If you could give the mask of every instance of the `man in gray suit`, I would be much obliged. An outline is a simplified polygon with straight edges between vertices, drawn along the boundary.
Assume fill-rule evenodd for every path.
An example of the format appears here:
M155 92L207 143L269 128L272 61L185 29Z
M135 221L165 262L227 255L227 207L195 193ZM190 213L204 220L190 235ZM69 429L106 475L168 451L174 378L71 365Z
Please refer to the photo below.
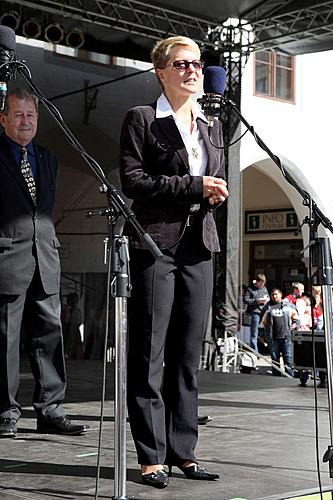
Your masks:
M20 363L20 335L23 313L25 318L25 329L30 363L35 382L33 405L37 415L37 432L71 435L82 434L88 430L88 426L72 424L61 405L65 395L66 381L60 313L59 287L60 277L59 243L52 220L58 164L56 157L45 149L32 142L36 134L38 119L38 102L36 97L25 90L16 90L8 94L6 106L0 118L4 133L0 138L0 175L1 179L0 202L0 437L7 438L15 437L17 430L17 421L21 415L21 408L17 400Z

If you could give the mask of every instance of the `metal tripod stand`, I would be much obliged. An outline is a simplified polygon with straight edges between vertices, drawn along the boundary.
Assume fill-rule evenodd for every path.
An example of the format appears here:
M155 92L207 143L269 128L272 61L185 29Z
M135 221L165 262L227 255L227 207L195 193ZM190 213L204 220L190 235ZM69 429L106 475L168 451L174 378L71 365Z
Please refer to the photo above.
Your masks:
M332 315L332 292L333 278L332 257L330 245L328 238L317 238L314 242L314 244L310 250L311 261L316 270L313 276L313 284L322 286L322 293L324 316L324 324L327 373L328 389L329 422L330 428L330 444L323 457L323 462L328 462L330 478L333 478L333 376L332 353L333 340Z
M328 386L328 404L330 424L330 433L331 443L324 455L323 460L329 463L329 469L330 477L333 478L333 384L332 348L333 344L332 334L333 330L332 325L332 286L333 282L332 259L329 238L318 238L317 230L320 223L321 225L333 234L333 227L332 223L322 212L307 192L301 188L297 182L284 166L278 156L273 153L242 115L235 103L222 95L215 94L205 96L205 98L201 103L204 110L211 116L220 117L221 111L226 106L230 107L240 121L244 124L247 129L253 136L258 145L265 151L274 163L280 170L285 179L294 187L303 199L303 204L309 208L309 216L303 221L309 225L310 235L309 249L310 259L310 269L317 269L311 277L314 284L322 286L323 295L324 323L326 355Z

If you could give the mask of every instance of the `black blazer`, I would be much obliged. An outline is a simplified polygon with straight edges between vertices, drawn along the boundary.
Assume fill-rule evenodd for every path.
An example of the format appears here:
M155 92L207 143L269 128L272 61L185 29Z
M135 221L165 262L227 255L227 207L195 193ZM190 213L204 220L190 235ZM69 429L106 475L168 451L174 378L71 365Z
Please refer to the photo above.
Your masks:
M58 249L60 245L56 236L52 216L54 202L58 164L56 157L45 149L34 143L39 173L39 181L37 187L37 207L34 206L25 181L21 173L9 151L7 143L4 138L0 135L0 286L0 294L19 294L24 292L30 284L37 265L38 265L43 286L46 293L51 294L58 292L60 283L60 265Z
M156 102L150 105L135 107L128 112L123 123L120 141L120 176L124 195L133 200L132 208L140 223L161 249L172 247L181 237L184 232L187 218L192 204L201 203L203 222L203 242L209 251L219 251L219 241L211 206L203 196L203 184L201 176L191 176L189 169L188 154L178 129L172 117L156 118ZM215 149L209 142L207 123L199 118L197 121L208 155L206 175L220 177L224 177L224 150ZM130 224L125 224L124 233L129 235L131 245L135 248L145 248L144 244L137 236ZM212 127L211 138L214 145L223 146L222 127L217 120Z

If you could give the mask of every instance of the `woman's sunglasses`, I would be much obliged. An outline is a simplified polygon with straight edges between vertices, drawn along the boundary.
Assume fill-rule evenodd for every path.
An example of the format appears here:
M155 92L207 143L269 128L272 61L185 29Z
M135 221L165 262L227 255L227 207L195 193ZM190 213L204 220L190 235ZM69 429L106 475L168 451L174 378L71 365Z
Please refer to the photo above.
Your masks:
M203 69L203 62L199 60L188 61L186 60L177 60L167 66L172 65L175 69L179 71L186 70L188 69L190 65L192 65L194 69L198 71Z

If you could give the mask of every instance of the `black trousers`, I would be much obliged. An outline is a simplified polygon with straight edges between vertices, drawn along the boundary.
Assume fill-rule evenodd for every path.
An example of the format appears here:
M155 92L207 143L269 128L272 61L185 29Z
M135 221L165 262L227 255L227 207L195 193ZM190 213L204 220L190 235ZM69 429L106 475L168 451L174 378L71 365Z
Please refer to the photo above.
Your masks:
M0 295L0 417L8 417L19 418L21 414L21 407L17 400L17 396L19 385L20 361L20 335L23 312L25 317L25 330L31 367L35 383L33 398L33 405L37 414L55 417L64 414L64 410L60 405L65 395L66 383L60 311L61 306L59 294L47 295L43 289L38 270L37 268L33 280L26 292L19 295Z
M197 377L203 338L207 323L212 294L213 275L211 254L204 246L201 239L201 226L189 227L180 242L172 249L165 251L163 258L155 260L147 250L131 250L130 260L133 291L129 304L128 400L128 409L131 428L140 464L181 463L187 460L195 460L194 452L197 441Z

